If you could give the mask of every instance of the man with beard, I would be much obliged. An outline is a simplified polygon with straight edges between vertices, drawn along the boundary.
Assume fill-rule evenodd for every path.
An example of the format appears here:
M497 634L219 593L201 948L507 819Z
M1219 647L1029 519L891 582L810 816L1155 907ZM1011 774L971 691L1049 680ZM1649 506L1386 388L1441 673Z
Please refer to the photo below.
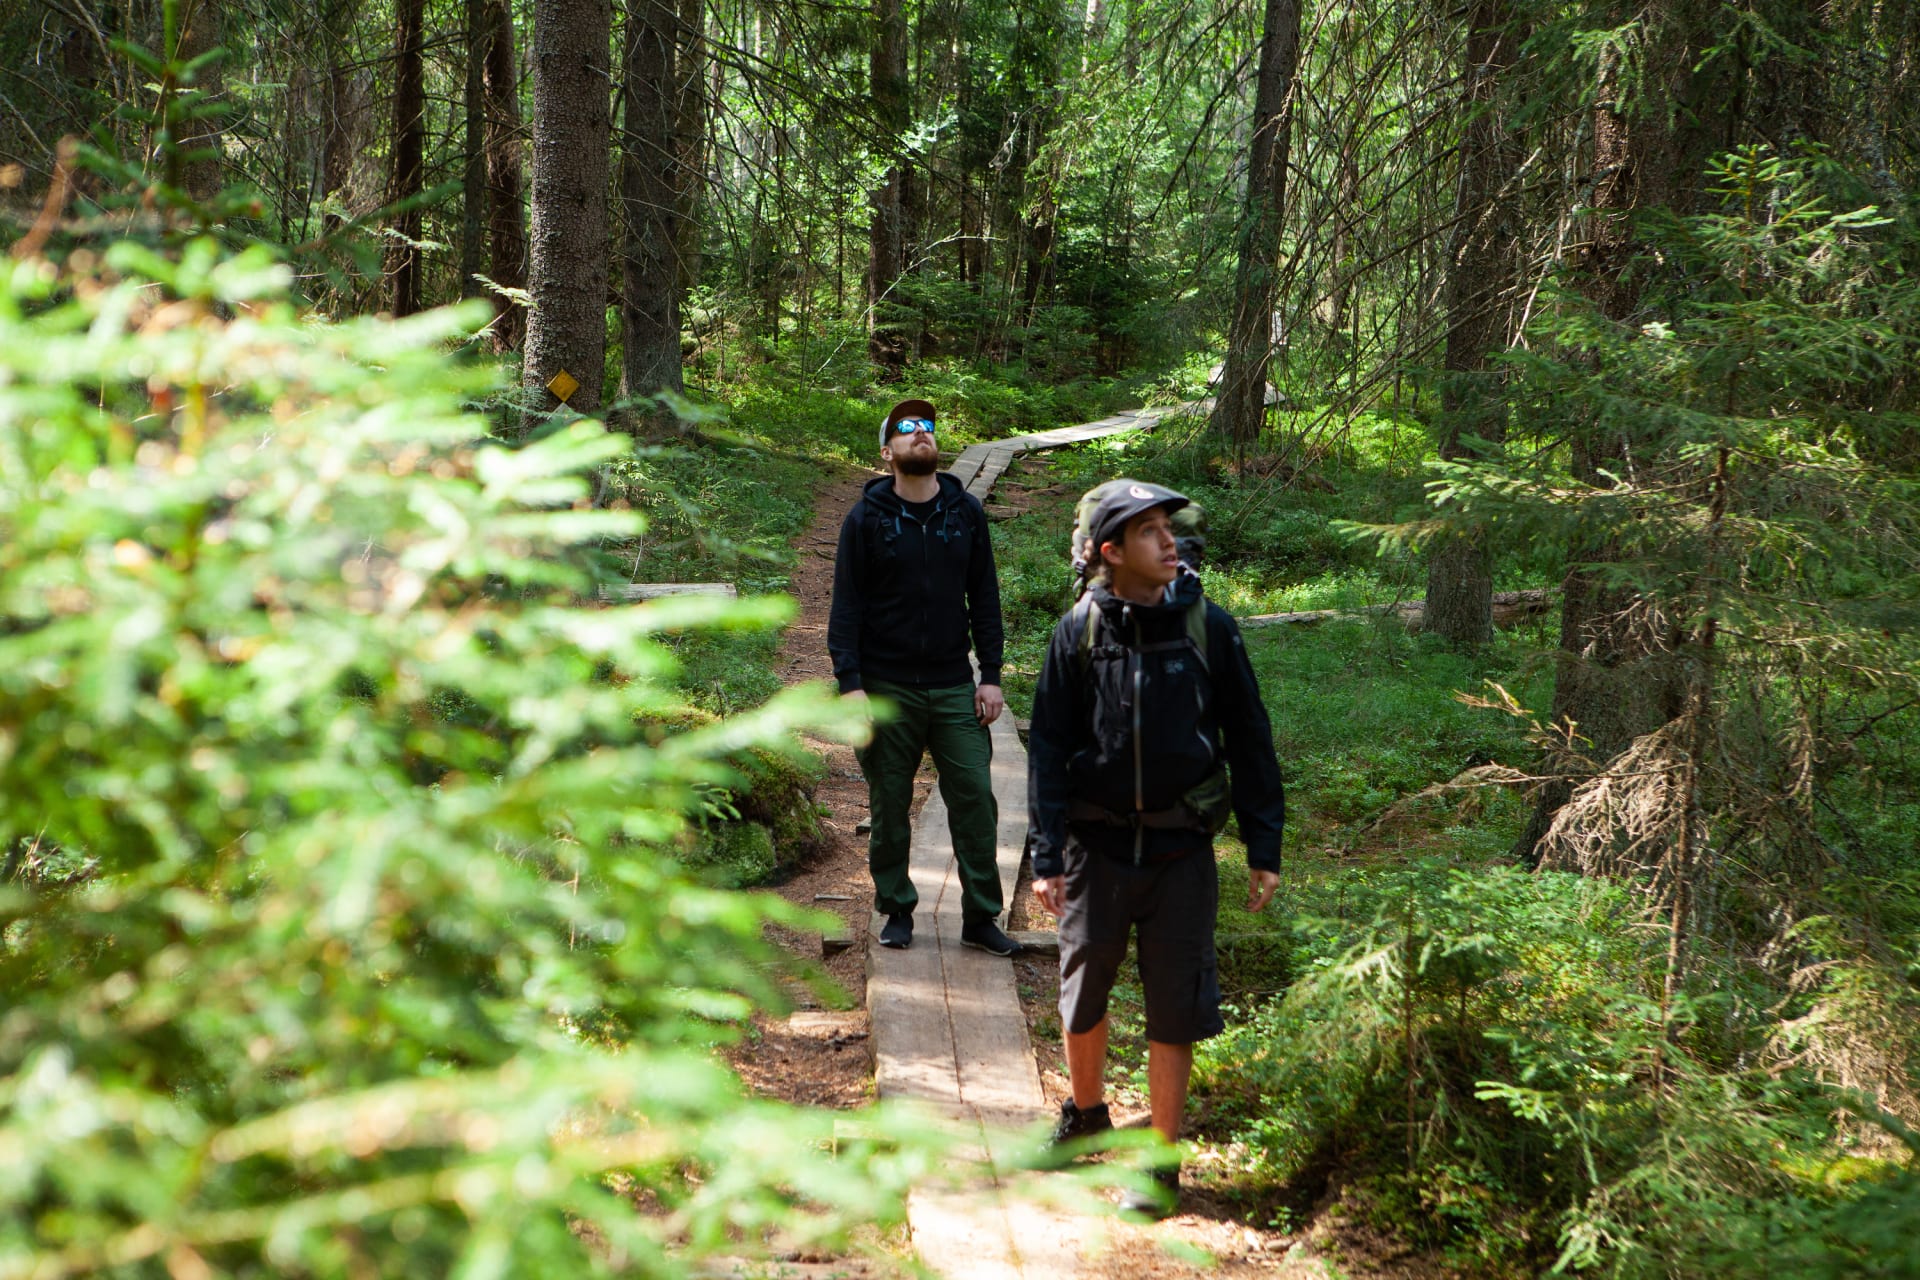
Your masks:
M935 761L963 889L962 943L1003 957L1020 949L995 923L1004 904L996 862L998 811L990 784L991 742L987 727L1005 709L1000 684L1003 642L997 578L984 509L953 476L939 471L935 407L925 400L909 399L892 406L880 429L881 456L891 473L871 481L843 522L838 544L828 642L840 691L851 698L883 697L895 712L876 723L872 740L859 756L870 794L869 864L876 891L875 909L888 917L879 941L895 950L911 946L917 893L909 874L910 816L913 780L925 752ZM979 659L980 683L975 688L968 649Z

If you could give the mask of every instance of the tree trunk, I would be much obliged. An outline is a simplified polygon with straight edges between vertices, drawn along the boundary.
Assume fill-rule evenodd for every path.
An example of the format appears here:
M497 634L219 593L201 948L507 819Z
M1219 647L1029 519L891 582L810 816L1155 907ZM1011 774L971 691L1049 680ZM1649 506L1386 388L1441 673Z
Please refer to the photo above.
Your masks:
M460 251L460 288L462 297L480 296L484 290L476 277L484 272L488 188L486 183L485 124L485 66L487 43L486 0L464 0L464 22L466 45L466 72L464 89L462 233Z
M182 153L203 153L184 160L178 183L187 194L202 204L212 201L224 187L223 134L219 116L208 116L184 123L178 142ZM179 9L180 26L176 57L186 63L218 48L221 42L221 13L217 0L187 0ZM207 100L219 100L224 92L224 68L217 60L198 70L190 87L201 92Z
M904 268L904 158L901 153L909 117L909 84L907 72L907 33L902 0L873 0L870 57L870 89L878 130L878 151L890 160L885 180L872 197L867 280L869 354L883 381L898 380L903 374L908 348L900 309L891 297Z
M677 187L677 289L683 304L687 293L699 283L703 262L702 231L699 221L699 210L705 183L707 150L708 88L704 6L701 0L679 0L679 45L674 69L677 97L675 132L678 158Z
M1213 431L1230 439L1237 451L1243 451L1254 442L1265 420L1266 387L1273 342L1272 317L1276 295L1277 257L1286 198L1294 81L1298 64L1301 0L1266 0L1244 209L1239 230L1239 251L1227 353L1211 422Z
M1033 211L1026 220L1022 325L1029 328L1034 324L1041 301L1050 289L1055 242L1057 209L1053 199L1050 175L1043 175Z
M1641 305L1641 285L1633 265L1640 252L1633 221L1644 210L1667 205L1684 212L1690 202L1686 179L1696 175L1719 133L1713 123L1732 97L1712 76L1697 76L1704 48L1690 30L1693 0L1663 0L1647 7L1640 66L1641 85L1630 115L1618 51L1603 51L1592 121L1594 181L1587 252L1579 274L1580 287L1609 321L1628 325ZM1683 664L1672 654L1676 624L1629 587L1609 585L1588 566L1617 561L1623 552L1615 541L1603 538L1573 550L1564 588L1560 649L1551 714L1553 725L1575 724L1585 755L1604 765L1638 737L1681 714L1686 696ZM1617 429L1605 432L1577 423L1571 435L1571 469L1577 482L1596 487L1612 487L1610 476L1634 477L1641 461L1634 441ZM1573 791L1573 779L1543 785L1533 815L1515 850L1524 861L1538 863L1540 841Z
M424 0L398 0L396 7L395 48L396 63L393 120L393 149L388 202L412 201L423 191L425 135L424 58ZM389 250L390 309L396 317L419 311L421 294L421 254L415 246L421 237L422 215L416 204L399 213L393 226L401 241Z
M353 158L359 147L360 110L346 37L358 12L355 0L334 0L325 18L329 61L326 78L326 101L323 131L320 186L322 203L337 199L343 202L351 176ZM332 234L345 224L345 218L338 212L323 213L322 234Z
M623 71L621 194L624 228L620 314L623 340L621 395L623 400L682 390L677 247L677 213L682 193L676 121L676 90L673 65L677 15L665 0L634 0L629 11ZM670 412L649 408L634 410L635 421L658 425L671 420Z
M524 189L518 61L516 57L512 11L508 0L483 0L486 34L484 69L486 171L490 276L502 289L526 289L528 249L524 209ZM494 351L504 353L519 349L524 341L527 316L522 306L504 297L495 296L496 320L492 330Z
M547 385L562 372L579 385L564 402L583 415L597 412L601 406L606 337L610 99L609 50L611 15L608 0L537 0L532 48L534 104L530 291L533 303L526 336L524 379L532 405L550 411L563 402Z
M101 119L110 118L114 87L107 69L112 57L105 33L91 15L82 10L71 14L48 11L41 20L47 24L42 30L59 31L57 62L60 72L57 91L63 105L61 133L81 134ZM83 170L70 176L76 191L87 191ZM57 164L56 152L44 155L49 180Z
M1493 444L1505 440L1506 407L1499 379L1487 373L1488 357L1511 341L1511 291L1518 219L1502 189L1520 161L1513 133L1502 121L1496 103L1517 39L1509 33L1512 16L1508 0L1476 0L1469 11L1462 106L1466 119L1461 145L1455 225L1445 289L1449 320L1442 381L1440 457L1446 461L1477 457L1474 438ZM1492 640L1491 559L1484 533L1478 530L1441 540L1432 550L1428 561L1427 628L1457 647L1479 647Z

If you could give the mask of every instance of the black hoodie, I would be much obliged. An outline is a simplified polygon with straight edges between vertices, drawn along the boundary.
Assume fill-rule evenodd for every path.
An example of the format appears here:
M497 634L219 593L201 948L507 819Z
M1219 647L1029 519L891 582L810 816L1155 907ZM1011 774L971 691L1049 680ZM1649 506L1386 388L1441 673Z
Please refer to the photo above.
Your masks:
M922 687L943 687L972 682L969 648L978 656L982 684L999 685L1003 657L1003 635L997 578L984 508L952 475L942 472L932 510L921 520L907 511L888 476L873 479L843 522L838 544L827 641L841 692L861 689L869 679Z
M1031 851L1036 878L1061 875L1070 800L1086 800L1116 815L1171 809L1224 762L1229 772L1232 805L1252 868L1278 871L1285 800L1269 722L1236 622L1217 605L1206 602L1206 662L1203 669L1191 656L1193 647L1168 644L1186 638L1188 609L1203 596L1200 578L1183 569L1162 603L1144 606L1121 600L1098 582L1089 589L1102 616L1101 646L1083 653L1084 610L1070 610L1055 628L1036 689L1028 743ZM1194 850L1211 842L1205 831L1073 822L1073 837L1103 856L1129 857L1138 850L1149 860ZM1144 653L1132 652L1139 645L1167 646Z

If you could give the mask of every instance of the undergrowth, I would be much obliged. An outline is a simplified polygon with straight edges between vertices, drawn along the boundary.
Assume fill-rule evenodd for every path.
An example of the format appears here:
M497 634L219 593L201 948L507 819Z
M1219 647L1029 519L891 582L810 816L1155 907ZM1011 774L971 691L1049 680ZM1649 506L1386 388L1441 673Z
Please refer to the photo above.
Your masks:
M1093 483L1123 473L1176 486L1208 507L1211 530L1204 574L1210 595L1234 613L1353 610L1346 619L1247 630L1289 788L1286 864L1278 910L1245 915L1246 868L1232 829L1221 840L1220 975L1232 1009L1229 1032L1201 1050L1194 1105L1203 1179L1252 1219L1297 1226L1329 1202L1462 1275L1912 1275L1920 1202L1900 1111L1910 1094L1920 950L1920 885L1902 863L1920 823L1920 780L1892 721L1861 746L1863 764L1834 783L1825 837L1846 858L1774 955L1756 956L1750 934L1703 937L1686 980L1666 991L1666 941L1631 888L1595 878L1525 872L1505 862L1530 806L1519 790L1476 786L1463 773L1494 761L1524 769L1533 751L1518 722L1459 699L1494 682L1527 707L1549 702L1557 628L1550 616L1502 633L1481 653L1463 656L1366 609L1421 595L1425 566L1403 549L1378 554L1339 535L1332 524L1403 521L1422 510L1426 434L1405 413L1362 414L1329 444L1299 445L1311 406L1280 418L1243 466L1224 460L1194 420L1050 453L1021 516L993 524L1008 641L1006 685L1013 714L1025 717L1047 636L1072 595L1066 549L1074 498ZM701 440L639 459L631 480L653 520L637 576L724 577L762 591L781 588L823 464L871 464L874 426L889 400L798 389L770 375L728 388L726 421ZM942 405L942 448L1098 417L1118 406L1119 383L1046 390L950 365L911 387ZM753 703L774 688L771 638L714 637L680 650L690 694L715 710ZM1124 981L1113 998L1117 1097L1143 1101L1145 1052L1138 986ZM1495 562L1496 589L1550 586L1549 566L1520 548ZM715 875L757 855L735 843L717 851Z
M1220 980L1231 1006L1228 1033L1200 1050L1194 1101L1199 1176L1252 1220L1297 1227L1332 1203L1460 1275L1814 1276L1919 1274L1920 1191L1901 1109L1912 1090L1920 948L1920 884L1905 871L1916 829L1914 753L1880 725L1868 760L1832 789L1829 838L1848 860L1803 906L1787 954L1760 955L1734 927L1700 940L1686 980L1666 995L1667 939L1630 886L1561 873L1532 874L1506 863L1530 804L1518 790L1449 783L1489 761L1525 767L1533 751L1512 720L1458 699L1495 681L1528 707L1550 700L1557 628L1551 617L1500 633L1486 651L1465 657L1379 617L1247 630L1289 789L1285 871L1276 910L1247 916L1244 851L1230 831L1221 841ZM1424 566L1399 552L1375 557L1332 533L1330 519L1397 519L1420 504L1419 451L1379 419L1303 470L1277 481L1233 472L1189 429L1056 451L1030 511L994 527L1009 637L1007 687L1015 714L1026 715L1047 635L1071 596L1066 544L1076 495L1116 473L1171 484L1208 505L1213 520L1204 574L1210 595L1235 613L1357 608L1421 595ZM1125 980L1114 994L1112 1041L1117 1098L1143 1104L1145 1053L1138 985ZM1546 585L1543 566L1516 552L1495 565L1497 589Z

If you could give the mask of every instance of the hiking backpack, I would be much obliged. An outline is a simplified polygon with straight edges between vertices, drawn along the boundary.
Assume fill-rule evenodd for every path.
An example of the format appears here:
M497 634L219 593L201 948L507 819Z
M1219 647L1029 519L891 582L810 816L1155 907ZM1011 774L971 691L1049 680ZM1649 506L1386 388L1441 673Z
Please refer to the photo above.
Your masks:
M1207 600L1203 592L1185 609L1183 634L1177 639L1130 646L1109 633L1106 621L1088 587L1098 562L1098 549L1092 545L1089 523L1094 511L1113 486L1131 481L1110 481L1081 496L1070 546L1076 574L1076 599L1067 616L1076 620L1077 674L1083 688L1099 689L1093 670L1095 661L1124 660L1135 664L1146 655L1179 649L1189 651L1197 662L1205 694L1196 717L1207 716L1213 692L1207 640ZM1216 834L1225 826L1230 810L1229 780L1224 765L1217 765L1210 774L1181 795L1179 803L1168 809L1118 813L1084 801L1075 801L1069 815L1077 821L1096 821L1116 826L1200 829ZM1197 505L1191 504L1172 514L1184 572L1191 572L1205 546L1206 519Z

